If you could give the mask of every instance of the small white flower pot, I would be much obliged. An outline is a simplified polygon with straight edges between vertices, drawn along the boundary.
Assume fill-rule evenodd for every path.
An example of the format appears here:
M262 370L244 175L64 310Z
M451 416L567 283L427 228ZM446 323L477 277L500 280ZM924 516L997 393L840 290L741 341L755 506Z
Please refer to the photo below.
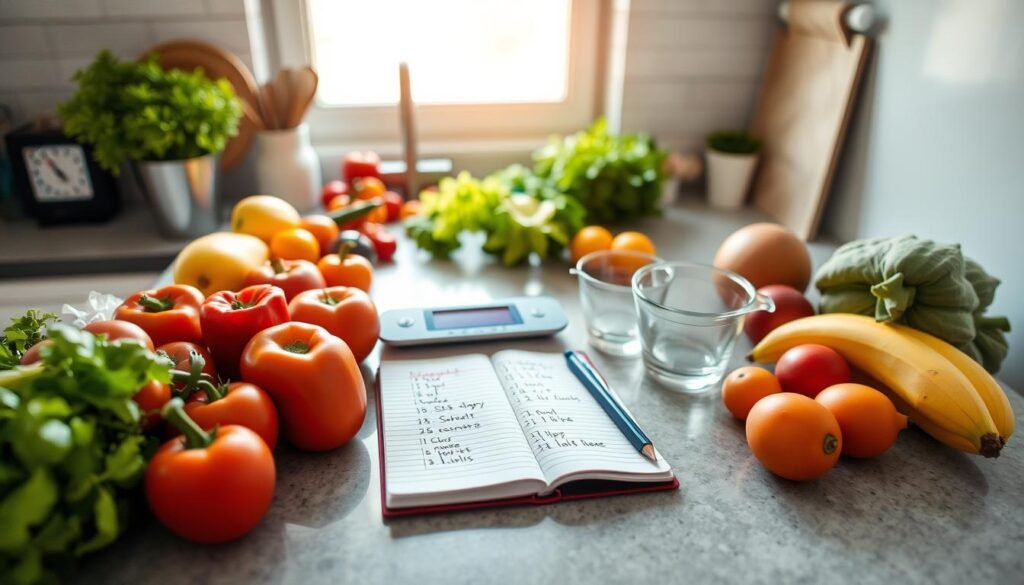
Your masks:
M290 203L298 210L304 213L312 210L320 203L321 173L319 159L311 144L308 125L304 123L292 129L266 130L256 133L255 152L256 186L260 193L276 196Z
M736 154L720 152L709 148L706 153L708 162L707 173L707 185L708 201L711 207L721 209L738 209L744 205L758 161L758 154Z

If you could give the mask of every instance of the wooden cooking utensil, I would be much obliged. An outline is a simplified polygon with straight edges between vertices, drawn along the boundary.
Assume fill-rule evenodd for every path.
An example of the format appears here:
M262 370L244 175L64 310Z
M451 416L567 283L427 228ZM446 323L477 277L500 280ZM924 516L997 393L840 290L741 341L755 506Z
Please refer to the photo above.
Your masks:
M229 140L220 158L220 169L228 171L242 161L251 145L256 129L267 126L264 118L256 113L260 110L259 86L248 67L233 53L216 45L200 41L190 40L180 40L160 44L143 52L138 59L143 61L151 54L156 54L158 62L164 69L181 69L187 71L202 68L206 76L211 79L225 78L232 86L236 94L243 103L243 114L247 104L252 113L251 117L247 112L239 124L238 134Z
M288 118L290 127L296 127L301 124L306 112L315 97L318 85L318 76L311 67L307 66L292 72L293 88L292 100Z
M276 102L274 89L270 81L261 87L260 97L267 128L272 130L281 128L276 112Z
M288 68L282 68L270 83L273 87L275 116L281 129L285 129L293 127L289 120L290 103L294 99L292 85L292 70Z

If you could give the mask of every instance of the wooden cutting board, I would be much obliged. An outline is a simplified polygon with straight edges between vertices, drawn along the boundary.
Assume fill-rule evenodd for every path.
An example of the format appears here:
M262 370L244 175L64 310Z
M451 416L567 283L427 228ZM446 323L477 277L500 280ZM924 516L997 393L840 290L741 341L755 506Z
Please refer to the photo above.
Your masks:
M754 204L806 240L815 238L871 44L870 38L847 30L843 24L846 12L853 6L832 0L794 0L789 3L788 24L777 33L757 104L752 133L763 140L761 165L753 194Z

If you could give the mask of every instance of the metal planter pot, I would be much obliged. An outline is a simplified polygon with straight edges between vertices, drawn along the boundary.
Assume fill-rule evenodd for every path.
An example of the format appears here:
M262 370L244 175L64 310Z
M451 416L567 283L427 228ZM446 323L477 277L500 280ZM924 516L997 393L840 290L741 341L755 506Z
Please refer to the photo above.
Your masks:
M219 226L218 167L218 155L208 155L191 159L168 161L134 161L132 165L142 191L152 210L161 234L169 238L191 238L214 231Z

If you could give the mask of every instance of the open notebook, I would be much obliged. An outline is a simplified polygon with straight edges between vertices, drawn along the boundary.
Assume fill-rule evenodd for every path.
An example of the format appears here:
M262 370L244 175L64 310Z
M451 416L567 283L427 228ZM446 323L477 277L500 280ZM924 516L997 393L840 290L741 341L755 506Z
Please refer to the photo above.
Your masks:
M536 503L679 487L670 467L659 453L655 464L638 453L586 389L568 369L563 355L507 350L490 357L480 354L422 360L384 361L378 376L378 410L382 467L382 491L385 516L487 506Z

